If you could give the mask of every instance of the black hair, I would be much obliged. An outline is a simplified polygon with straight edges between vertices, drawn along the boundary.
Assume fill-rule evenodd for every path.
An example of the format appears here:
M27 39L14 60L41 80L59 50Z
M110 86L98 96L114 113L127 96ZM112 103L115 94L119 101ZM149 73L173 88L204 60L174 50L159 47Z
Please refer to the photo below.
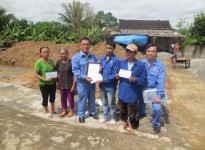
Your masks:
M153 43L149 44L146 46L146 50L150 48L151 47L156 47L157 52L159 49L158 45L156 44L151 44Z
M41 55L42 49L46 48L50 51L49 47L45 46L42 46L42 48L41 46L39 50L40 52ZM42 57L42 55L39 56Z
M89 42L91 45L91 41L90 38L89 38L85 36L86 37L82 37L80 40L80 43L84 40L90 41Z
M116 48L116 43L115 42L111 40L107 40L105 44L106 45L110 45L114 48Z

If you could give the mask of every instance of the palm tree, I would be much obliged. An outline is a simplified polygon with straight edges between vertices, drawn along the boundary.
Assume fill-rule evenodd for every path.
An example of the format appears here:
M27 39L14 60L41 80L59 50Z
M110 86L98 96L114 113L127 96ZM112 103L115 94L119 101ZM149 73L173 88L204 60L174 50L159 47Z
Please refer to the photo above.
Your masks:
M91 7L89 3L82 3L79 1L74 1L72 2L67 4L63 3L62 6L64 11L63 15L62 13L59 13L60 17L60 19L64 22L70 26L68 27L74 28L85 27L87 28L91 26L93 22L95 16L93 12L93 8Z

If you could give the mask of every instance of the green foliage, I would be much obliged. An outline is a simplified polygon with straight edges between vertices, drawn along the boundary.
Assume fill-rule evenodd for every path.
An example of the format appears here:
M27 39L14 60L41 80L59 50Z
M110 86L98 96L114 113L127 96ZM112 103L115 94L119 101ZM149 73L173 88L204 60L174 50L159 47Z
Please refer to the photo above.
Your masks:
M194 17L194 23L191 25L190 30L190 35L192 39L193 37L193 44L205 45L205 16L203 12L200 13Z
M4 26L6 26L6 24L7 24L14 19L15 19L14 15L12 14L6 14L6 10L4 9L0 6L0 31L2 31Z
M114 27L118 26L118 22L117 18L114 17L111 12L106 13L108 14L104 13L104 11L98 11L98 12L95 17L94 22L100 26L101 27Z
M66 4L65 3L62 5L64 12L63 14L60 14L60 18L65 24L58 22L36 22L38 23L29 22L25 19L19 20L14 18L12 19L7 16L7 22L2 16L6 16L4 9L0 8L0 27L2 26L0 33L0 40L23 41L50 41L54 43L74 43L78 42L84 36L88 36L91 40L93 44L103 40L108 36L109 36L109 32L104 32L107 31L102 29L105 27L110 27L116 25L117 20L110 12L106 14L102 11L99 12L97 16L93 13L93 9L89 3L83 3L79 1L73 1L73 2ZM1 22L6 22L6 24L1 24Z
M185 39L183 39L182 44L183 45L188 45L192 44L197 45L205 45L205 17L204 13L200 12L202 13L200 13L194 17L194 23L190 25L188 23L187 24L185 19L180 19L176 26L178 33L179 33L185 36Z
M62 21L67 24L69 28L75 29L80 27L84 27L87 28L91 26L93 22L94 16L95 16L93 12L93 8L91 7L89 3L83 3L79 1L74 1L72 2L67 4L63 3L62 6L64 11L63 15L62 13L59 14Z
M93 9L90 5L89 3L83 3L79 1L74 1L67 4L63 3L62 7L63 7L64 12L63 14L59 14L61 19L68 27L69 32L68 36L69 35L66 39L71 42L78 42L80 38L84 37L82 36L87 36L91 38L93 43L99 42L100 41L104 39L103 35L104 36L108 34L108 33L103 32L103 27L112 25L114 24L113 22L117 21L117 19L113 17L111 13L105 14L102 12L98 13L98 15L93 14Z
M186 21L186 19L182 19L180 18L178 23L176 24L177 32L183 35L187 36L189 33L189 25Z

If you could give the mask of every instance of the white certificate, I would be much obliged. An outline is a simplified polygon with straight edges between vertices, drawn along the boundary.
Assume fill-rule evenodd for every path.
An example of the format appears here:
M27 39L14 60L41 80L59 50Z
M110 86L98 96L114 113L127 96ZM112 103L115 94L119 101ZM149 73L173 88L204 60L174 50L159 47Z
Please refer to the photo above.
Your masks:
M131 76L131 71L120 69L119 74L119 76L125 78L129 79Z
M57 72L47 72L46 75L46 79L51 78L56 78L57 76Z
M103 79L101 74L99 74L95 76L92 78L91 84L92 84L100 80L104 80Z
M100 63L88 63L87 74L87 76L93 79L94 77L95 79L95 75L96 77L99 73L100 69Z
M144 103L152 103L153 101L156 97L157 91L157 89L148 89L150 90L145 90L143 91L143 95ZM163 98L162 97L162 102L166 102L167 100L167 96L165 91L165 94Z

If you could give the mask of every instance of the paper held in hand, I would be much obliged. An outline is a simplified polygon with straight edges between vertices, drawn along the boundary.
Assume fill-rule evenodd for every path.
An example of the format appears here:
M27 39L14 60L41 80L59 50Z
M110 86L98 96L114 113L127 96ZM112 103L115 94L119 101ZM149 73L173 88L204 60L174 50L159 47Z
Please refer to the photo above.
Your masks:
M100 68L100 63L90 63L92 62L88 63L87 74L87 76L91 78L99 74Z
M143 95L144 103L152 103L155 98L156 98L157 90L158 89L148 89L150 90L145 90L143 91ZM167 102L167 96L165 91L165 94L163 98L162 97L162 102Z
M92 77L92 79L91 84L95 83L100 80L104 80L103 79L101 74L99 74L97 75Z
M129 79L131 76L131 71L120 69L119 74L120 77Z
M88 62L87 75L87 76L91 78L92 79L91 83L94 83L98 81L98 80L102 80L102 76L103 75L99 74L100 70L100 63L98 63L90 62L89 64Z
M47 72L46 75L46 79L51 78L56 78L57 76L57 72Z

